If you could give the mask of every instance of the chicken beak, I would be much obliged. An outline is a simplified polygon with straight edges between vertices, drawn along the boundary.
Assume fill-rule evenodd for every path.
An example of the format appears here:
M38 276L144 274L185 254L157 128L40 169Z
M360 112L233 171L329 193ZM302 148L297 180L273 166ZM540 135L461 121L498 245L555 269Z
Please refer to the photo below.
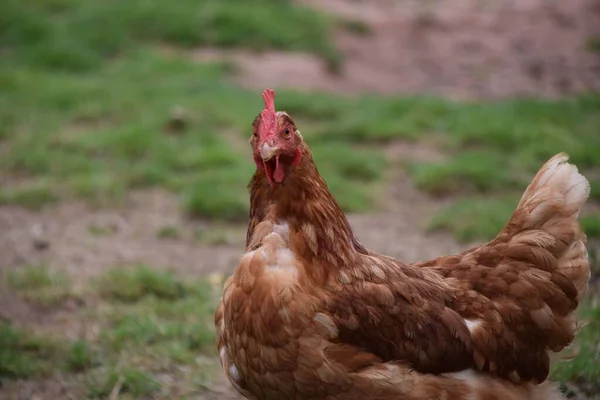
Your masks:
M260 149L260 155L263 160L263 161L267 161L274 157L279 152L280 148L277 146L272 146L265 142Z

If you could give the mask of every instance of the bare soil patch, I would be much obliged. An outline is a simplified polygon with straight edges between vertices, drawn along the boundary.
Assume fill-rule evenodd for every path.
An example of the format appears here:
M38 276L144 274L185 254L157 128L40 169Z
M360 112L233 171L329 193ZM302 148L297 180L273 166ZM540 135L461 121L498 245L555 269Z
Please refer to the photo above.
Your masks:
M78 283L84 283L111 267L135 265L140 263L170 269L189 276L201 276L217 271L227 274L231 272L244 248L245 225L219 225L204 221L190 221L180 210L178 197L157 189L154 191L133 193L122 207L113 209L96 209L82 202L73 202L49 206L38 213L18 207L0 207L0 266L3 270L29 264L46 264L63 269ZM422 232L422 223L429 213L434 211L439 205L417 190L403 174L401 169L393 169L394 177L388 188L389 194L381 199L381 211L374 214L349 216L350 221L365 244L378 251L397 256L409 262L456 250L454 242L445 236L427 235ZM210 242L210 232L216 229L220 230L219 244L203 243L204 237ZM167 228L178 233L178 237L161 237L160 231ZM198 238L198 231L207 232Z
M310 91L327 91L350 95L362 92L373 92L383 94L432 94L457 99L490 99L521 95L535 95L549 98L600 89L600 52L592 51L590 43L600 36L600 2L596 0L574 0L567 2L536 0L519 1L503 0L494 2L482 0L414 0L404 1L382 0L334 0L330 1L302 0L301 2L335 15L365 24L371 31L367 35L340 29L335 35L335 43L346 58L340 75L332 75L318 58L306 54L274 52L224 52L212 49L201 49L194 56L199 60L229 59L242 68L236 82L251 88L284 87Z

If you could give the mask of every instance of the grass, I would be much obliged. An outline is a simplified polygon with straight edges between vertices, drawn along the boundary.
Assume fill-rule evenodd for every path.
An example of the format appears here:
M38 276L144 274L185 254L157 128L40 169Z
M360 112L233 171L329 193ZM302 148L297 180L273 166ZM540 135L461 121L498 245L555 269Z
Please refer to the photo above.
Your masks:
M84 380L88 388L88 395L94 398L104 398L112 389L118 380L122 381L122 393L128 392L136 397L167 390L169 385L190 385L198 391L203 389L198 381L207 371L207 367L198 355L214 355L214 309L218 294L213 287L203 281L184 281L174 274L141 265L115 268L104 274L93 286L100 299L96 311L91 311L91 316L99 321L102 328L97 344L103 359L99 367L87 372ZM162 375L167 372L179 378L179 382L163 382Z
M66 370L74 373L82 372L96 365L96 360L98 356L92 346L88 341L79 339L81 340L76 340L69 344L67 351L66 366Z
M59 371L79 373L95 365L96 355L89 342L82 340L71 341L57 338L23 329L5 323L0 321L0 382L4 379L29 379L47 377Z
M52 269L45 265L30 265L7 271L6 276L6 280L9 286L16 291L26 300L38 306L45 307L51 307L60 305L60 303L73 296L71 292L71 286L69 278L64 272Z
M496 236L509 219L518 202L519 198L512 196L487 198L481 197L458 200L433 217L430 222L427 228L430 230L445 230L449 232L458 240L462 242L468 242L476 239L487 238L491 239Z
M125 267L112 269L98 281L100 294L107 298L127 302L137 301L146 296L153 296L160 299L178 299L184 295L184 288L181 282L176 279L171 273L159 271L155 271L143 265L134 268L129 268Z
M575 342L575 345L578 351L576 358L571 361L557 364L552 373L552 378L557 381L562 382L577 382L579 387L584 390L586 395L593 396L600 391L600 382L597 377L600 376L600 349L598 345L600 342L600 308L597 303L597 298L581 305L579 313L581 319L587 321L587 325L580 331Z
M192 216L230 221L246 219L248 206L245 186L253 169L246 141L250 124L261 107L259 94L232 85L228 78L237 70L227 63L197 63L181 53L164 53L164 45L186 49L201 45L304 50L335 58L326 34L335 21L287 1L223 2L186 0L175 9L156 0L94 3L87 0L60 0L24 3L10 0L2 5L4 61L0 68L0 175L13 182L0 188L0 204L18 204L35 210L55 201L81 196L100 206L117 202L132 188L161 186L181 195L183 208ZM471 196L519 193L543 161L558 151L567 151L584 172L600 167L598 125L600 121L600 96L592 94L554 101L523 99L480 104L460 103L431 98L384 98L373 96L342 98L331 95L279 91L278 107L293 114L314 152L319 167L345 211L363 212L373 208L382 190L387 161L377 146L396 140L428 140L449 156L442 162L404 161L419 188L435 195ZM173 116L185 115L185 122L172 129ZM347 30L355 24L345 20ZM598 201L598 189L591 194Z
M39 210L44 206L55 202L59 199L48 183L41 180L37 181L29 182L23 187L9 187L0 188L0 205L6 205L17 204L32 210Z
M0 379L37 379L59 374L73 392L85 398L107 398L117 387L120 394L134 398L169 398L198 395L204 392L213 375L219 368L215 361L213 316L220 285L203 280L184 280L179 276L161 269L140 265L116 267L106 272L90 285L87 295L86 307L76 312L94 326L94 338L70 340L31 332L0 323ZM578 386L592 394L600 390L597 380L600 357L597 346L600 341L600 310L592 297L581 304L579 316L588 322L578 336L576 345L580 350L576 358L568 363L560 363L553 369L552 379L561 382L577 382ZM30 281L47 281L35 278Z
M184 387L188 394L203 392L206 378L216 371L213 320L218 291L204 280L184 280L173 274L146 266L120 266L108 271L91 283L87 291L86 306L76 312L94 326L94 339L61 339L33 333L5 324L0 324L0 379L14 378L35 379L58 373L85 398L107 398L117 384L121 393L138 398L155 394L168 397ZM43 281L46 286L46 278L27 278L28 282ZM171 375L176 380L165 380L165 374Z
M596 238L600 237L600 215L592 215L594 216L589 216L581 218L581 226L588 236L592 238Z
M527 182L519 177L503 164L507 163L504 157L492 150L487 149L469 150L460 153L446 162L437 164L429 163L417 163L410 165L409 170L417 187L433 195L443 195L461 192L484 193L508 187L526 186Z
M480 239L490 239L496 236L506 223L514 211L519 200L520 196L516 195L497 195L493 197L478 196L461 198L443 209L432 217L427 227L428 231L441 230L447 231L462 243ZM581 215L580 220L582 228L590 239L600 239L600 214L594 212L587 215Z
M44 180L46 189L35 196L31 186L6 187L1 190L12 194L0 197L25 206L35 204L37 208L47 199L83 197L102 204L120 199L131 188L161 186L181 194L185 208L191 215L231 220L245 218L247 214L246 184L250 177L252 161L248 151L242 151L227 143L233 140L244 141L249 132L249 123L260 108L260 103L255 94L238 89L228 84L221 64L197 65L184 59L166 59L151 49L109 64L103 69L90 74L68 75L60 72L22 68L4 68L5 75L13 88L3 97L13 105L1 113L7 119L9 114L19 113L11 129L7 129L0 165L6 174ZM366 198L361 187L364 182L378 181L382 171L373 169L384 164L383 154L373 153L369 159L347 150L336 154L326 144L313 146L316 154L325 154L318 164L330 173L326 176L346 191L341 203L350 210L363 211L372 205L373 198ZM174 104L194 111L194 118L186 132L174 136L162 129ZM236 132L233 138L222 135L224 128ZM367 168L354 179L351 171L362 171ZM19 201L33 196L35 200Z
M0 379L5 378L31 378L49 374L54 366L54 362L59 355L58 346L53 342L41 336L32 334L6 324L0 321Z
M157 237L161 238L162 239L180 239L181 237L181 233L177 227L173 226L165 226L160 228L157 232Z
M244 141L249 132L249 123L260 108L258 95L229 85L222 64L195 64L183 58L165 58L155 51L146 49L106 64L94 73L71 74L25 67L2 66L7 89L0 97L12 105L0 111L0 119L9 120L4 126L4 144L0 165L4 173L29 178L20 185L1 188L0 197L3 201L38 207L48 201L82 196L101 203L118 200L131 188L161 186L181 194L184 206L190 215L230 220L246 218L247 212L246 184L251 174L250 152L231 145L232 141ZM365 211L373 206L378 192L370 189L382 178L386 165L384 154L374 149L362 155L358 150L361 146L401 139L429 138L438 142L451 157L444 163L411 163L410 172L419 186L432 193L488 193L523 190L526 181L548 156L562 150L568 151L584 171L600 164L594 148L600 145L593 129L599 118L600 97L590 95L561 101L516 101L483 105L459 104L430 99L342 99L331 96L281 92L279 105L297 118L321 170L346 211ZM185 132L174 135L163 130L171 108L177 105L191 111L194 117Z
M286 0L275 1L261 0L235 0L225 3L214 0L182 0L174 7L158 0L134 0L124 4L117 0L110 0L98 3L87 0L32 1L26 5L16 0L8 0L3 3L0 24L2 28L0 44L13 56L30 65L64 71L82 71L96 69L107 58L114 58L143 44L160 44L192 49L199 46L242 47L258 50L269 49L282 49L312 52L320 56L330 64L339 64L341 54L331 45L328 34L333 21L307 8L293 4Z
M600 52L600 36L590 36L586 41L586 47L588 51L596 53Z
M89 377L87 383L89 386L88 394L90 398L97 399L108 398L116 387L120 388L118 394L129 394L136 398L149 396L161 390L161 384L152 376L139 369L131 367L124 367L119 369L115 368L104 370L99 373Z
M106 236L110 235L114 233L116 229L116 227L111 225L107 226L103 226L94 224L90 224L87 229L89 234L96 237Z
M212 321L207 324L207 318L211 320L217 294L209 284L202 281L185 282L172 273L140 265L133 267L118 267L107 272L96 283L96 289L106 307L100 312L112 328L108 333L114 347L118 347L130 342L147 345L157 342L157 338L172 340L176 338L181 339L193 350L204 349L208 343L212 344Z
M197 243L210 246L215 246L231 244L244 237L246 231L244 226L233 226L221 223L216 223L206 226L200 226L195 229L193 233L193 236Z

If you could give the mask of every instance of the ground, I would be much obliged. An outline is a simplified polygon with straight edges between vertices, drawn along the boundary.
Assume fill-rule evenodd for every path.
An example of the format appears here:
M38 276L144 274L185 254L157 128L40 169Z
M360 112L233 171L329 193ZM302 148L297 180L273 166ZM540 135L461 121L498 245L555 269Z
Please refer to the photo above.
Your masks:
M0 70L8 113L0 113L0 155L5 155L0 174L0 273L0 316L7 321L0 332L0 399L153 398L240 399L224 379L216 362L211 318L222 278L232 272L244 248L246 203L245 182L250 162L246 146L247 127L260 107L258 92L266 86L283 89L278 99L304 124L302 129L335 193L349 212L352 226L367 247L411 262L450 253L491 237L510 213L519 194L547 156L567 150L592 182L600 182L597 127L600 122L600 98L586 92L600 88L600 3L590 0L563 3L537 0L489 2L481 1L302 1L302 11L287 5L275 10L286 18L265 29L263 15L249 16L251 29L259 30L257 43L242 43L247 32L220 32L205 43L194 35L195 20L185 32L187 14L171 15L178 23L140 32L152 39L151 50L130 57L108 37L101 40L81 28L82 15L111 15L109 9L95 9L84 1L53 1L53 8L95 45L111 48L115 54L98 73L91 66L99 55L86 53L58 34L56 44L64 58L57 60L42 52L11 53L17 61ZM556 375L574 398L591 399L598 393L598 322L597 294L593 289L581 312L592 321L581 345L585 350L572 369L559 370ZM600 193L595 191L583 215L593 258L600 234ZM25 10L10 1L12 13L36 21L39 9ZM220 17L240 26L237 12L224 8ZM318 35L330 25L330 46ZM315 9L328 16L313 25ZM33 21L27 30L9 32L34 36ZM535 96L543 100L515 99L516 95ZM357 157L357 148L370 152ZM288 30L293 44L284 42ZM370 93L364 100L355 95Z
M600 22L599 4L593 1L581 0L568 2L530 0L493 2L478 0L460 0L447 2L410 0L400 2L388 0L362 1L336 0L327 2L303 0L307 4L349 19L351 23L336 32L334 41L346 57L341 76L331 77L316 57L273 52L236 54L232 58L244 60L242 68L248 72L239 82L258 89L269 85L322 90L351 94L368 91L387 94L408 93L435 94L457 99L496 99L517 94L555 97L600 87L600 63L597 56L587 51L585 38L597 35ZM216 53L203 50L198 53L200 57Z

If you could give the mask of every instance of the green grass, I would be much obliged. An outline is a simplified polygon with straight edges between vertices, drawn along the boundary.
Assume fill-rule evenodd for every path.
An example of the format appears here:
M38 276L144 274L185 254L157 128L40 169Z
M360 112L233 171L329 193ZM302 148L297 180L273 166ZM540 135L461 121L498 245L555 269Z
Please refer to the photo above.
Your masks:
M600 215L593 215L591 216L586 216L581 218L581 225L583 229L590 238L600 238Z
M146 266L120 266L106 272L90 284L86 296L86 306L74 312L73 318L83 318L94 327L94 338L71 340L28 331L0 323L0 379L36 379L60 373L67 382L88 398L107 398L116 385L120 385L119 393L139 398L161 392L169 399L169 393L181 393L183 387L190 393L199 393L205 390L207 379L218 370L214 342L214 311L219 294L215 287L202 280L184 280L177 275ZM27 278L27 282L43 282L43 288L48 284L45 274L38 278ZM40 285L29 283L27 287ZM165 380L166 374L173 378Z
M116 387L120 388L118 395L129 394L136 398L144 398L153 394L161 390L161 384L151 375L137 368L131 367L123 367L121 368L110 368L99 370L87 377L88 393L89 397L93 399L101 399L108 398Z
M577 337L575 343L575 347L578 351L576 358L571 361L557 364L552 373L552 379L561 382L577 382L579 387L585 390L587 395L595 396L600 390L600 382L598 378L600 375L600 350L598 346L600 342L600 308L597 303L597 298L591 302L587 302L582 304L579 313L580 318L588 323L582 328Z
M19 205L32 210L39 210L44 206L58 200L58 196L53 191L49 183L45 181L42 180L38 181L28 182L26 186L22 187L8 187L0 188L0 205Z
M203 280L184 280L180 276L147 266L119 266L104 273L89 287L87 306L77 312L95 326L93 340L68 340L20 329L0 322L0 379L37 379L59 374L68 385L70 391L86 398L107 398L117 388L120 395L126 398L169 398L198 395L204 392L219 367L215 359L213 316L219 290ZM580 349L578 356L571 362L558 364L551 375L558 382L577 382L592 393L599 390L596 380L600 358L597 347L600 340L600 309L588 301L581 305L579 316L589 322L579 334L576 344Z
M442 195L461 192L485 193L509 187L526 187L527 183L525 179L519 179L518 175L506 165L506 158L494 150L486 148L475 150L467 150L458 154L448 161L437 164L429 163L417 163L410 165L409 170L417 187L433 195Z
M164 226L157 231L157 237L161 238L162 239L180 239L181 237L181 233L177 227L173 226Z
M59 338L31 330L20 328L0 321L0 382L4 379L31 379L48 377L58 372L82 373L98 365L99 356L91 343L83 339L72 341L65 338Z
M112 269L103 275L96 284L96 290L103 300L104 306L100 313L106 320L111 329L106 332L112 347L125 351L131 343L145 346L156 344L162 340L169 342L185 343L188 349L196 351L206 349L213 339L212 319L215 305L216 293L210 285L202 281L184 281L172 273L141 265L134 267L120 267Z
M246 231L243 225L232 226L227 224L219 223L216 223L204 226L197 227L194 231L194 239L200 244L212 246L225 245L238 242L244 237Z
M520 197L519 195L498 195L491 197L485 197L479 196L459 199L450 205L444 208L432 217L427 227L428 231L440 230L449 231L459 242L467 242L478 239L491 239L496 236L508 221L515 209ZM589 215L581 215L580 220L582 228L590 239L600 239L600 215L596 212Z
M100 203L120 199L130 188L160 186L181 194L183 203L190 215L231 220L246 218L247 209L246 184L253 168L249 150L244 150L250 122L260 109L259 95L231 86L221 64L195 64L184 58L166 58L147 48L106 64L93 73L69 74L8 64L1 68L5 88L0 97L9 106L0 110L0 119L8 122L3 125L4 144L0 166L5 173L29 178L15 188L6 187L1 190L21 193L1 196L26 206L72 197L84 197ZM598 152L594 151L600 140L593 130L599 120L600 97L591 95L560 101L519 100L481 105L452 103L433 99L389 99L375 98L343 99L325 95L312 95L281 91L278 106L294 115L314 153L319 167L344 208L349 211L364 211L372 207L378 192L371 190L385 172L386 164L383 152L371 149L366 155L358 151L362 146L400 139L429 138L450 155L446 163L410 163L409 170L419 186L432 193L490 193L522 190L527 181L546 158L558 151L568 151L583 171L600 165ZM176 135L163 130L174 106L185 107L193 116L187 130ZM238 140L243 146L231 145Z
M185 59L167 59L152 50L143 50L128 58L114 61L94 73L75 75L24 67L3 69L10 90L0 95L11 106L0 111L0 119L10 119L9 127L5 125L5 139L0 166L4 173L45 181L44 191L36 192L24 182L17 189L30 195L10 196L13 200L25 197L36 199L19 202L25 206L33 203L37 208L47 199L83 197L102 204L120 199L131 188L161 186L181 194L183 203L190 215L231 220L246 218L247 212L246 184L252 172L251 152L229 144L230 139L244 143L249 133L249 123L260 109L260 98L254 93L238 89L228 84L221 64L197 65ZM345 191L341 203L351 211L363 211L372 205L373 198L365 195L361 186L366 182L375 182L382 176L384 161L382 153L374 152L367 158L339 144L339 151L331 151L331 145L315 143L314 150L320 166L332 182L341 181L337 186ZM174 136L162 129L174 105L180 105L191 111L194 116L187 131ZM223 135L223 130L232 130L233 137Z
M496 236L509 219L518 202L519 198L511 196L489 198L479 197L459 200L437 213L431 220L427 228L430 230L445 230L449 232L458 240L462 242L467 242L472 240L484 238L491 239Z
M145 266L141 265L136 267L128 267L114 268L100 278L98 284L99 293L104 297L113 300L117 300L125 302L135 302L147 296L152 296L161 299L168 299L172 300L180 298L185 295L185 289L182 283L172 274L168 272L158 271L153 270Z
M600 163L600 156L592 147L600 144L595 126L600 120L600 97L594 94L560 101L516 100L494 103L441 107L429 127L421 127L426 133L420 137L435 136L441 148L451 155L447 162L436 164L428 163L415 165L412 172L422 187L431 192L461 192L465 186L478 192L488 192L496 189L522 189L541 165L550 157L560 151L568 152L572 159L583 171L598 167Z
M59 200L81 196L100 206L120 200L130 189L159 186L180 194L184 209L192 216L230 220L246 219L248 203L245 186L253 170L247 139L251 121L261 108L259 92L240 89L230 83L229 76L237 70L228 63L196 63L184 54L163 52L164 45L182 48L204 45L305 50L336 58L327 39L328 28L337 22L286 1L253 0L249 2L185 1L174 8L154 0L123 3L115 0L99 3L83 0L60 0L24 3L11 0L2 5L4 62L0 66L0 176L13 182L0 188L0 203L17 204L34 209ZM280 91L277 106L292 113L314 153L318 165L345 211L368 211L382 192L387 163L379 146L394 140L427 140L448 155L443 163L403 160L418 187L432 194L464 196L520 193L539 166L557 151L567 151L584 172L600 167L598 124L600 120L600 96L591 94L560 100L519 99L479 104L454 102L431 98L385 98L374 96L342 98L327 94ZM185 125L173 131L173 114L186 114ZM597 201L600 196L595 188L591 194Z
M52 269L45 265L32 265L10 270L6 272L6 278L8 285L18 293L26 300L36 305L44 307L51 307L56 306L72 296L69 277L63 272Z
M600 52L600 36L590 36L586 41L586 47L588 51L596 53Z
M102 226L94 224L90 224L87 228L89 234L96 237L106 236L110 235L114 233L116 229L116 227L111 225L107 226Z
M83 340L76 340L69 344L67 352L66 365L66 370L74 373L82 372L96 365L98 356L89 341Z
M94 398L104 398L120 379L122 383L122 393L130 393L135 397L147 395L165 389L176 382L165 383L161 381L161 376L168 373L180 380L176 384L189 384L197 390L202 390L201 380L208 370L198 356L214 356L214 309L218 295L217 291L204 281L183 280L176 275L145 266L115 268L105 273L92 287L100 296L99 306L94 310L90 310L90 317L98 320L101 328L96 345L103 360L96 368L87 371L84 379L89 395Z
M60 357L60 347L53 341L40 335L36 335L6 324L0 321L0 379L5 378L32 378L47 375L51 372L56 360Z
M341 22L341 27L345 30L358 36L368 36L372 33L372 29L369 25L362 21L358 20L346 20Z
M185 0L177 2L177 7L159 0L135 0L124 3L117 0L107 0L99 3L87 0L67 0L20 2L16 0L3 1L0 16L0 44L10 56L30 65L66 71L83 71L97 68L107 58L115 58L136 48L142 44L160 44L192 49L200 46L243 47L257 50L278 49L305 51L319 55L331 65L338 65L341 61L339 53L331 44L327 34L334 21L305 7L293 4L288 0L271 1L265 0L233 0L224 3L216 0Z

